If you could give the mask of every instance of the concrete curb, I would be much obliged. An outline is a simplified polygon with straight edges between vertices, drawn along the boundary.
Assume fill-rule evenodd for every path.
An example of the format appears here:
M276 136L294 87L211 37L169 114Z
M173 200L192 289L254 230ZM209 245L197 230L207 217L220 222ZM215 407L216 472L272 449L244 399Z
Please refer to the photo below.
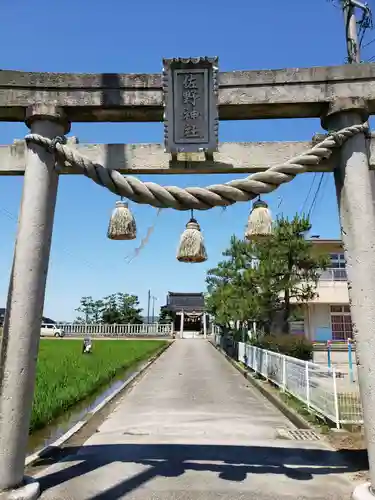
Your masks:
M374 500L374 495L372 492L371 488L371 484L368 482L366 482L355 487L355 488L352 495L352 499L355 500Z
M88 423L91 418L101 410L125 389L130 387L129 386L133 383L173 344L173 341L169 343L162 349L145 363L138 370L117 389L94 408L91 412L87 413L86 418L78 422L70 429L52 443L37 452L26 457L25 463L25 467L30 466L38 460L47 456L49 452L59 447L67 441Z
M270 402L299 429L309 429L319 434L319 432L315 426L306 420L294 410L288 407L277 395L272 393L257 380L253 377L251 373L240 365L226 354L222 349L211 342L212 345L230 362L232 366L240 372L253 386L259 390L262 395ZM369 483L355 485L355 488L352 497L353 500L374 500L374 496L370 490ZM336 452L341 459L343 464L348 464L358 465L353 460L344 455L342 455L340 450L337 450L322 434L319 442L328 450L332 452ZM353 478L347 477L348 481L352 484Z
M276 395L272 393L262 384L252 376L251 372L244 368L237 362L228 356L220 347L215 345L211 342L214 347L230 362L232 366L236 368L251 384L259 390L259 392L290 420L298 429L308 429L316 432L316 428L295 411L292 409Z
M0 500L35 500L39 498L40 494L40 485L38 481L31 477L25 476L23 481L23 485L16 489L4 491L0 493Z

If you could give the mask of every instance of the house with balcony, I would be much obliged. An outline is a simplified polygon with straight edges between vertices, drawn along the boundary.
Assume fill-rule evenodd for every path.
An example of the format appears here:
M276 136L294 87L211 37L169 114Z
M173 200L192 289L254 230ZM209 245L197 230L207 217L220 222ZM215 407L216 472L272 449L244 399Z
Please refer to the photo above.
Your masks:
M306 337L313 341L342 340L346 340L352 337L352 325L349 302L346 267L342 240L312 238L314 253L329 255L330 261L329 265L326 270L321 273L316 292L318 293L315 298L307 303L305 307L304 320L304 329Z

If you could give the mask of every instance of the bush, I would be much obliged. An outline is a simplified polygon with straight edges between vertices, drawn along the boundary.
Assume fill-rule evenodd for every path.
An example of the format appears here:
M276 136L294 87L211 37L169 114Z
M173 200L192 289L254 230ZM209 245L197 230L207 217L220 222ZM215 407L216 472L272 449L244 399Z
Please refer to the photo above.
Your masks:
M247 329L233 329L230 334L235 342L241 342L246 341L247 337L248 339Z
M257 347L293 357L299 359L306 361L310 361L313 356L313 344L302 335L282 334L284 335L270 335L262 336L252 340L251 344Z

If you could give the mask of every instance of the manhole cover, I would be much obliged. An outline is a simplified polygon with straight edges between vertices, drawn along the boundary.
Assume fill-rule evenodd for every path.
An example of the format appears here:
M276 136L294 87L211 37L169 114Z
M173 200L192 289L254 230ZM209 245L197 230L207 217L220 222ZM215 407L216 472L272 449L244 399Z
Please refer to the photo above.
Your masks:
M311 430L305 429L278 429L277 432L279 437L285 439L293 440L298 441L316 441L321 439L318 434Z

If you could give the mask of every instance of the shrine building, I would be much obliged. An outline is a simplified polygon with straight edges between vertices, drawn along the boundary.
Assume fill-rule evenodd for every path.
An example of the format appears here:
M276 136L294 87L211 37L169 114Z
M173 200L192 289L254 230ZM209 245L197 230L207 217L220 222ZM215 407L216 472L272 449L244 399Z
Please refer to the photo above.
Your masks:
M173 321L173 326L174 332L185 338L188 337L193 337L196 335L207 335L208 315L205 311L205 302L203 293L184 293L168 292L166 304L161 308L169 313Z

